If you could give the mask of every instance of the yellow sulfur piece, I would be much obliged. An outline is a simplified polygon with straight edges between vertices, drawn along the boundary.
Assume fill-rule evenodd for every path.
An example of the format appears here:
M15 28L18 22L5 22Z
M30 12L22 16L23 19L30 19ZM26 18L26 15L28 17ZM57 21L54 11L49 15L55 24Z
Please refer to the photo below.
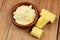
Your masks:
M42 16L43 16L52 23L55 21L56 17L57 16L47 10L43 9L42 10L40 14Z
M42 28L50 21L45 18L46 17L41 16L38 20L36 24L35 24L38 28Z
M35 37L40 39L42 35L43 32L44 31L34 26L32 29L31 34L31 35L35 36Z

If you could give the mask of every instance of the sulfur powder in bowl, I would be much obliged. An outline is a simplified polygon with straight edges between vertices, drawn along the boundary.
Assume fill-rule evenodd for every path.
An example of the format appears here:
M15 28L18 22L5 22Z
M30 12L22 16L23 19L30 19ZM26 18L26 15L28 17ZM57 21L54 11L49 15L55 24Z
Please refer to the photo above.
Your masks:
M14 13L13 11L13 16L14 14L13 18L15 19L16 23L24 25L29 24L32 22L33 22L33 21L35 18L35 11L32 7L32 5L28 6L29 5L23 5L19 7L18 7Z

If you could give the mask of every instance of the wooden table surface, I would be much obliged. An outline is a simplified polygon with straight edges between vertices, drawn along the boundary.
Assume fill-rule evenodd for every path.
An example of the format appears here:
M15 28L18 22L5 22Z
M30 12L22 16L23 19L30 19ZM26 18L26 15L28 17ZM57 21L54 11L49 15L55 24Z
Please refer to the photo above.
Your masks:
M60 8L59 10L60 6L60 0L0 0L0 40L60 40L60 26L59 15L60 11L59 13ZM52 12L56 15L56 19L54 23L51 24L49 23L43 28L44 32L41 38L42 39L38 39L30 35L30 29L32 28L20 28L16 26L11 22L10 17L9 15L12 8L15 4L20 3L21 2L30 2L34 4L34 6L35 4L38 9L38 11L42 11L40 10L43 9L43 8L48 10ZM59 23L59 27L58 25Z

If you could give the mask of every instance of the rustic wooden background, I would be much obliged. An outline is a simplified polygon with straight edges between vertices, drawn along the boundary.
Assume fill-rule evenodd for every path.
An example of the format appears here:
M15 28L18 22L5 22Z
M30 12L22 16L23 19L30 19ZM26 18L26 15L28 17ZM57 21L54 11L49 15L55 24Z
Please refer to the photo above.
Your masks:
M0 0L0 40L60 40L60 25L59 16L60 10L59 12L60 8L59 10L60 6L60 0ZM30 29L32 28L21 28L17 27L11 22L9 14L10 14L11 8L16 4L21 2L30 2L34 4L35 6L36 4L36 6L40 12L42 8L46 9L54 13L56 16L57 17L54 23L52 24L47 24L43 30L44 30L44 32L41 38L42 39L38 39L30 35ZM58 25L59 23L59 27Z

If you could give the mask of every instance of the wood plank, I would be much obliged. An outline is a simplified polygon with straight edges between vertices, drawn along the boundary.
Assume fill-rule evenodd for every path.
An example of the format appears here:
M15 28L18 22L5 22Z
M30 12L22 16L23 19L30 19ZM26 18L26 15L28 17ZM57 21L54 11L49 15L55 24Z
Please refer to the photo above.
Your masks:
M60 40L60 21L59 21L59 32L58 32L58 40ZM60 20L60 19L59 19Z
M60 40L60 0L59 0L58 4L59 2L59 27L58 30L59 28L58 33L58 40Z
M58 10L58 0L36 0L38 1L34 0L19 0L19 2L23 1L21 2L25 1L30 2L36 5L39 11L43 8L44 8L54 13L57 17L57 18L53 24L49 24L49 22L44 29L44 33L41 38L40 40L51 40L56 40L57 34L58 22L59 15ZM27 29L16 27L12 22L11 27L9 33L7 37L7 40L39 40L39 39L36 38L31 36L30 33L30 28L27 28Z
M9 15L10 10L12 6L13 0L4 0L0 13L0 40L6 40L8 34L11 24L10 18Z
M3 0L0 0L0 11L3 3Z
M55 15L56 13L57 18L55 22L56 23L45 25L47 26L43 29L46 30L44 32L44 36L43 34L42 40L46 39L47 40L56 40L57 34L58 22L58 16L59 18L58 13L58 0L49 0L48 3L47 8L46 9L54 13Z
M60 40L60 16L59 18L59 27L58 36L58 40ZM60 0L59 1L59 15L60 13Z

